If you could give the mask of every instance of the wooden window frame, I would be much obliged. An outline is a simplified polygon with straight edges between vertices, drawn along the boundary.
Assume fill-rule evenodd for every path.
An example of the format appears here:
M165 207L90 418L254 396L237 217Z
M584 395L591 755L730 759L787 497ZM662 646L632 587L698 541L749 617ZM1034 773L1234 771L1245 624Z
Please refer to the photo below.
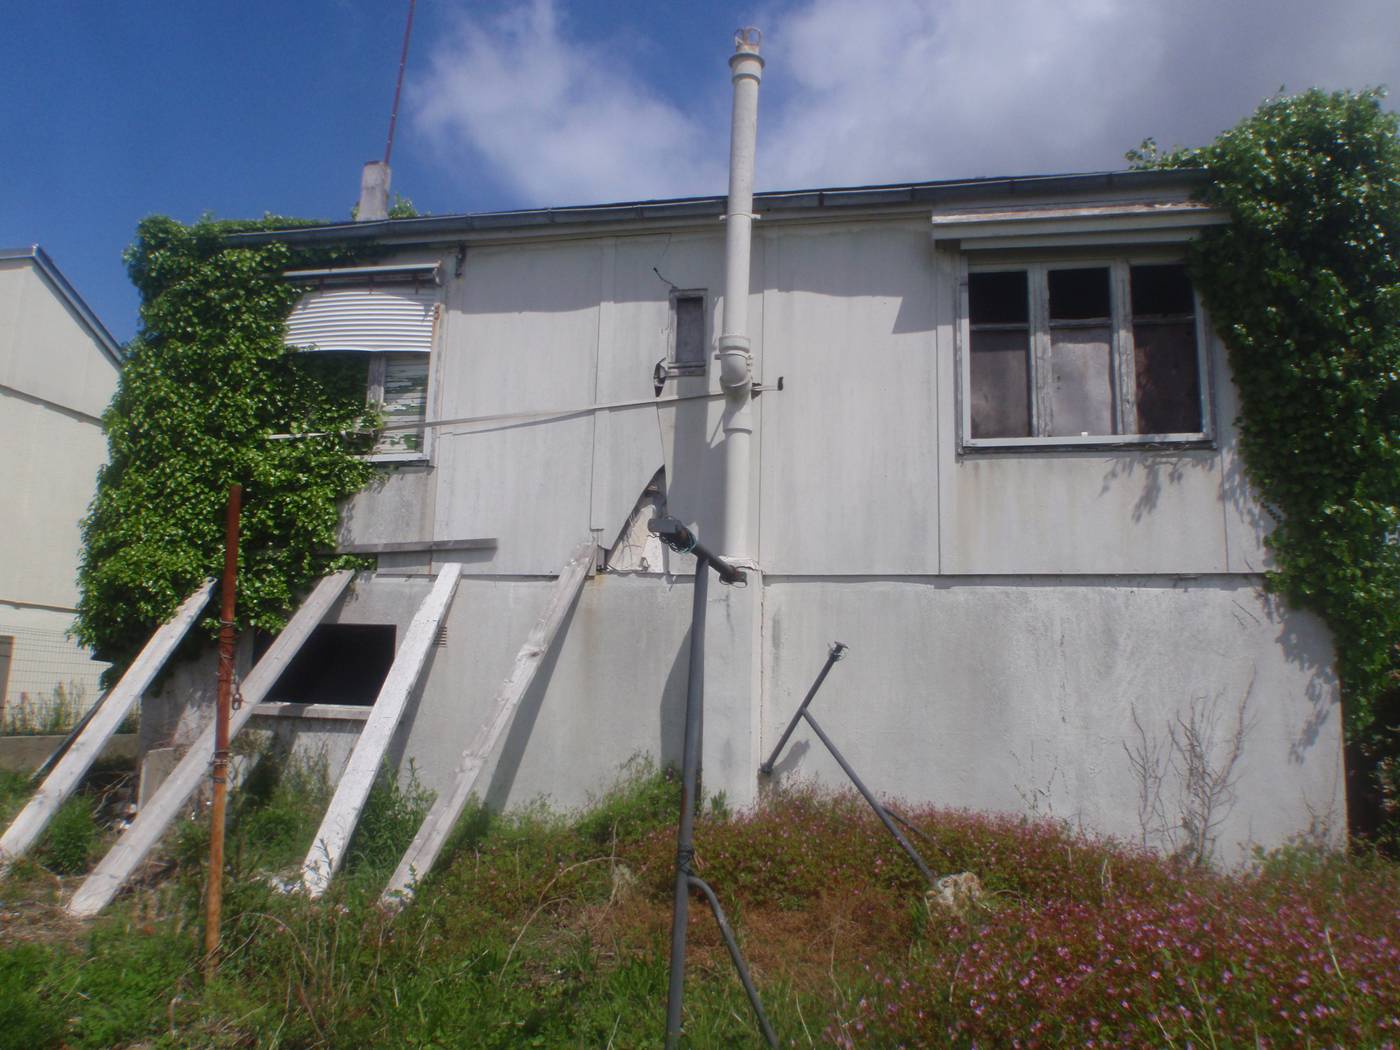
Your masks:
M388 361L393 357L398 356L397 352L378 352L369 354L366 402L369 407L381 408L383 404L385 377ZM431 463L434 429L425 425L422 430L422 443L420 449L400 452L368 452L363 458L375 463ZM435 349L422 356L426 357L426 378L423 417L424 425L431 418L436 390L435 376L436 346L436 331L433 339Z
M1180 265L1183 261L1179 252L1052 252L978 252L975 259L960 255L958 286L957 342L959 449L971 452L1140 447L1211 447L1215 441L1211 371L1209 367L1209 330L1198 294L1192 289L1200 411L1201 431L1157 434L1124 433L1136 419L1136 374L1129 274L1134 265ZM1108 268L1110 277L1112 418L1115 434L1051 435L1046 432L1051 379L1051 327L1048 297L1048 271L1076 268ZM1028 285L1028 368L1031 435L1010 437L972 437L971 330L969 302L969 275L974 273L1025 271Z

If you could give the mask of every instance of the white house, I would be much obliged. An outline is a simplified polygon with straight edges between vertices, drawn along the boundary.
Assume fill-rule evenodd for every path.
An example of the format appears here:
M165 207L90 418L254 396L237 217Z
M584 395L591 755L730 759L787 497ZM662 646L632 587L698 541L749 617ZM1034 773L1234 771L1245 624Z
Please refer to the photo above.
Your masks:
M745 492L726 494L726 403L717 358L726 275L723 197L365 222L238 236L298 244L373 243L387 254L365 269L288 274L307 289L288 326L292 346L371 355L370 391L396 425L377 446L383 477L344 509L344 546L377 556L377 570L359 576L258 711L343 759L437 570L456 562L463 575L388 754L434 789L445 789L571 553L582 540L598 544L598 561L477 786L490 803L582 803L635 754L679 758L693 559L664 550L644 528L661 507L752 568L746 588L710 586L703 771L706 789L742 806L759 795L759 766L837 639L851 647L815 702L822 724L878 792L950 806L1045 813L1171 849L1202 819L1185 800L1192 775L1224 774L1209 816L1222 860L1307 832L1337 833L1344 823L1340 714L1330 635L1314 616L1284 607L1262 591L1268 518L1250 492L1237 453L1236 402L1223 351L1181 265L1186 242L1223 217L1193 200L1198 174L1135 171L768 193L755 197L747 328L755 378ZM843 782L828 754L800 729L777 774Z
M99 418L115 391L122 354L113 337L38 245L16 249L0 249L0 468L0 492L4 492L4 543L0 551L0 707L4 720L41 716L59 699L78 709L96 700L98 679L106 665L94 662L67 637L77 602L76 576L81 546L79 526L94 492L97 472L108 453Z

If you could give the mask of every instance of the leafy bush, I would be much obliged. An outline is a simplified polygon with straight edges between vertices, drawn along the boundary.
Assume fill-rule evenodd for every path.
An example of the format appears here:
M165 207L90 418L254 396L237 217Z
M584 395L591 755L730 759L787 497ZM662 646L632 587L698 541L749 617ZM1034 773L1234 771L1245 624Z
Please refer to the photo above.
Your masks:
M1373 791L1386 785L1385 756L1400 756L1400 491L1400 143L1400 116L1382 109L1382 91L1326 93L1315 89L1293 97L1273 98L1209 146L1161 155L1150 141L1129 156L1140 163L1205 168L1210 178L1203 196L1229 213L1230 223L1208 229L1192 248L1191 263L1198 288L1227 347L1241 402L1240 444L1251 480L1278 523L1269 539L1278 566L1269 583L1293 604L1319 612L1334 634L1351 755L1369 768Z
M365 364L287 352L282 343L285 319L299 293L280 277L287 269L349 261L346 251L295 251L282 244L230 247L225 239L232 232L297 224L278 217L255 222L201 221L189 227L160 216L144 219L126 256L129 274L142 297L140 333L128 348L117 392L103 418L110 454L84 525L76 638L120 672L150 634L204 578L219 575L222 563L224 509L230 482L243 483L246 507L242 518L238 605L239 626L279 630L296 596L338 561L333 557L338 501L363 488L373 472L349 440L334 437L271 442L268 435L311 431L337 433L372 424L365 405Z

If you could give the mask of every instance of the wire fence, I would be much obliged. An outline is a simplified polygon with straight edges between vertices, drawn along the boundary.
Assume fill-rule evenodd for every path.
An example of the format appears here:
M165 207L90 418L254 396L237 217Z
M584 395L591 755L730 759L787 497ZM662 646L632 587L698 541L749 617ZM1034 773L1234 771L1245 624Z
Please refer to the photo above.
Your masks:
M0 623L0 735L66 732L76 724L100 696L99 678L109 665L93 660L61 630Z

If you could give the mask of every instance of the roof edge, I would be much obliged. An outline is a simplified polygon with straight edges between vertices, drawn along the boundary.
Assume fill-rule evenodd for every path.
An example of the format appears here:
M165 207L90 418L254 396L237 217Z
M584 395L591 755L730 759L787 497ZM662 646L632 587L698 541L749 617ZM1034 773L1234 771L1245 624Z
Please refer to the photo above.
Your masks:
M468 232L535 228L590 223L722 217L728 202L722 195L515 210L340 223L275 230L251 231L227 235L229 244L253 245L267 243L320 244L372 241L381 238L437 240ZM1205 183L1207 173L1198 169L1134 169L1115 171L983 178L763 192L754 194L755 213L786 214L835 208L952 203L993 197L1173 186L1188 189Z
M96 339L104 352L118 368L123 366L125 359L122 349L105 325L59 269L52 259L39 244L34 244L20 248L0 248L0 261L19 260L31 260L58 292Z

